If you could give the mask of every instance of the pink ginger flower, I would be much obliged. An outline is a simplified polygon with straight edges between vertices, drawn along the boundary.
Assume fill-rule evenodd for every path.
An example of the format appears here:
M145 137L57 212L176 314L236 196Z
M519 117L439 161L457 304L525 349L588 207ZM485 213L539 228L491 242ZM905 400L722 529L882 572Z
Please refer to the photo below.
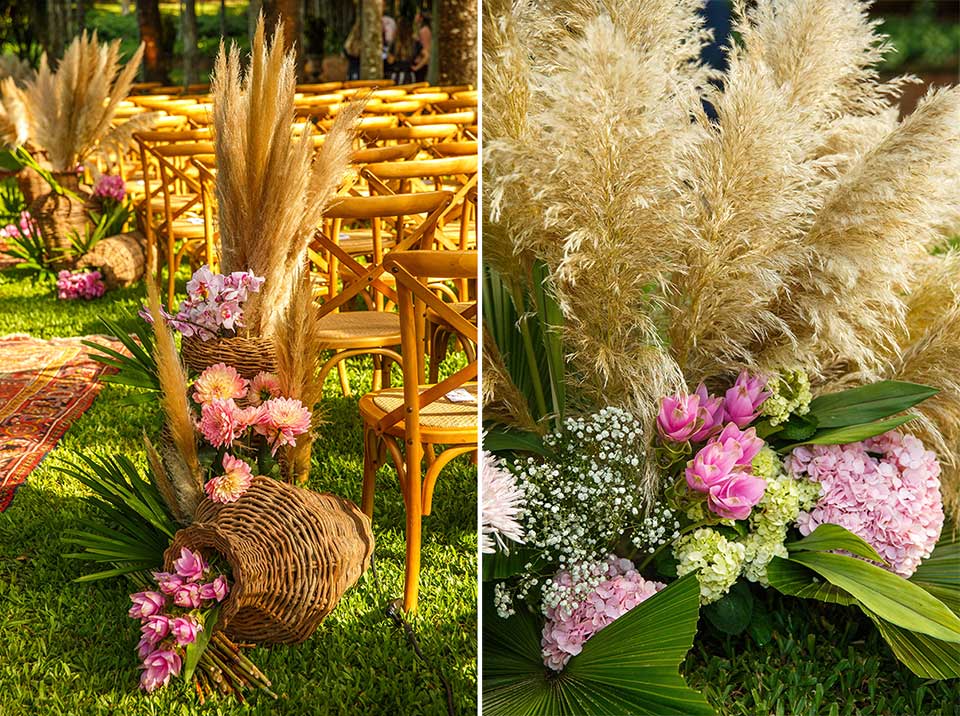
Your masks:
M171 621L170 632L174 638L178 646L185 646L192 643L196 640L197 633L203 629L202 625L198 623L190 617L176 617Z
M598 632L666 586L662 583L644 580L630 561L611 555L606 579L599 584L590 595L583 599L571 611L559 606L546 609L547 618L542 631L541 647L545 665L555 671L561 671L572 656L579 654L585 642ZM555 577L555 581L571 581L569 572L561 572Z
M140 688L150 693L160 687L168 684L171 677L179 674L182 667L181 658L174 650L158 650L148 655L144 660L140 683Z
M200 585L195 582L189 582L182 585L176 592L173 600L175 605L186 608L197 608L201 606Z
M153 572L152 575L157 582L159 588L162 593L172 597L184 582L183 578L178 574L165 572Z
M692 442L701 442L705 440L718 430L722 424L723 410L723 400L718 397L710 395L703 383L699 383L695 393L698 399L698 409L697 418L701 424L699 429L689 437Z
M223 602L229 591L229 587L226 578L222 575L220 575L211 582L200 586L200 595L203 600L214 600L218 602Z
M170 620L166 615L160 614L155 614L147 617L143 620L141 627L142 638L146 640L154 646L169 634L170 626Z
M181 556L173 563L177 574L185 579L189 582L195 582L199 580L207 570L208 566L200 553L192 551L185 547L181 549Z
M140 640L137 645L137 651L138 657L142 660L151 653L156 650L156 644L151 642L148 638L144 636Z
M904 577L911 576L923 560L930 556L937 542L944 523L944 514L940 489L940 465L934 453L926 449L921 441L913 435L892 431L866 441L844 445L804 446L796 448L786 460L786 467L796 478L807 478L821 484L821 497L812 511L800 513L797 523L802 535L810 534L821 524L836 524L859 536L869 543L888 564L888 569Z
M755 505L759 503L765 493L766 481L745 473L734 473L731 477L722 483L711 486L707 494L707 505L710 510L721 517L727 519L741 520L747 518Z
M742 455L742 448L738 442L722 442L715 440L710 442L697 453L693 460L688 462L685 472L686 481L690 489L701 492L708 492L711 487L722 484L729 479Z
M735 464L742 467L751 468L753 460L765 444L763 440L757 436L754 427L742 432L735 423L728 423L716 440L725 445L736 443L741 447L741 455L737 460Z
M237 406L232 399L224 400L215 399L202 405L199 429L201 433L208 442L215 447L225 447L231 445L239 436L246 425L242 422L244 415Z
M248 397L249 402L253 405L258 406L264 402L281 396L281 386L278 378L275 374L268 372L260 371L253 379L250 385L250 391Z
M204 488L207 495L213 502L226 503L234 502L242 496L250 486L253 477L250 466L244 461L225 453L222 462L224 473L207 481Z
M700 404L698 394L684 395L667 396L662 399L657 419L657 426L660 436L665 440L680 443L687 441L702 428L702 418L699 412Z
M272 446L272 455L281 445L295 445L296 437L308 431L311 423L311 413L299 400L287 398L274 398L263 403L260 407L261 412L257 423L254 427L255 431L267 437Z
M133 604L127 614L132 618L137 618L142 619L160 613L165 606L166 600L163 594L152 591L145 591L129 595Z
M495 545L499 545L502 550L507 551L506 538L522 545L523 541L523 531L517 520L523 498L514 475L501 467L494 456L484 450L482 454L481 468L482 488L482 528L481 551L485 553L495 553Z
M247 395L248 381L241 376L234 367L219 363L214 365L207 367L193 384L194 391L193 397L196 402L203 404L218 400L242 399Z
M740 428L744 428L759 416L759 407L771 394L763 389L766 387L766 378L759 376L750 376L746 371L742 371L732 387L726 391L723 406L724 411L723 422L733 422Z

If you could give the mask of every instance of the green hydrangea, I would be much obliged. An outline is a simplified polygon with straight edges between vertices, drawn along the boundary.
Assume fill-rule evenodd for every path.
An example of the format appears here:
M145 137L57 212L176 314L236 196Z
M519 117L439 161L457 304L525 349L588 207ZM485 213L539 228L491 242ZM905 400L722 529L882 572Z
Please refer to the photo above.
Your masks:
M763 497L751 516L751 532L742 542L745 549L744 560L744 574L751 581L767 584L766 568L774 556L787 557L787 551L783 544L786 539L788 527L795 522L801 510L811 509L819 497L820 487L816 482L796 479L784 473L780 465L779 474L763 475L768 483Z
M809 379L803 369L782 370L768 381L766 389L772 393L764 402L761 407L761 414L767 417L771 425L775 426L789 419L791 414L804 415L808 412L812 396Z
M679 577L698 570L697 576L700 586L700 600L702 604L707 604L718 600L726 594L739 577L744 562L745 546L729 540L717 531L709 528L700 528L680 539L674 548L674 556L678 560L677 571Z
M757 477L769 480L774 478L783 472L783 464L781 459L774 450L765 445L757 454L752 461L752 474Z

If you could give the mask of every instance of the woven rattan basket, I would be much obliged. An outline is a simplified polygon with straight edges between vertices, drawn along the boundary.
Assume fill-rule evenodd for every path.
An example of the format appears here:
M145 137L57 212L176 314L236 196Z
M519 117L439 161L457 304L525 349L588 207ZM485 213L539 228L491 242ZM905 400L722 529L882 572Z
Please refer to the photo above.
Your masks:
M47 252L54 257L54 265L65 265L69 263L63 256L71 249L75 233L81 237L85 236L89 222L87 212L87 208L80 189L78 178L75 172L54 172L53 175L62 187L81 197L80 201L66 195L54 193L48 185L44 193L36 197L29 206L30 215L37 221Z
M141 278L145 274L146 262L143 234L137 232L130 232L105 238L96 243L93 249L82 257L78 263L78 268L95 268L100 270L105 285L108 290L131 285Z
M260 371L276 372L276 355L272 339L257 337L248 338L242 337L222 338L203 341L196 337L184 337L181 346L181 355L186 366L196 372L201 372L209 366L221 363L234 367L243 378L252 379Z
M164 556L166 568L171 570L183 547L198 550L208 558L216 552L228 562L232 576L231 591L221 608L217 627L234 639L264 643L299 643L307 639L369 565L374 543L369 519L350 501L328 494L322 494L263 477L256 477L247 492L235 503L223 504L205 500L199 505L193 524L177 532Z
M31 167L23 167L17 174L17 182L23 196L25 205L29 207L36 199L50 191L50 186L42 176Z

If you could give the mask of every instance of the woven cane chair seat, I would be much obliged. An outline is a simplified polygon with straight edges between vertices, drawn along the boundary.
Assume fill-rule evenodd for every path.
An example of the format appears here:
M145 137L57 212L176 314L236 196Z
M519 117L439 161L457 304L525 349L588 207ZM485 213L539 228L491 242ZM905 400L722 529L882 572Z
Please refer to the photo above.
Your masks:
M462 302L451 302L446 305L457 313L461 314L470 307L475 305L476 301L466 301ZM435 324L446 325L447 321L438 315L436 311L427 305L426 312L427 320ZM475 325L477 321L476 315L468 319Z
M401 341L399 316L393 313L374 311L351 311L327 314L319 320L319 333L324 348L331 349L371 348L400 345Z
M477 398L477 382L471 382L463 385L461 390L467 391L473 399L468 402L455 401L445 397L429 403L420 409L421 438L424 442L440 444L476 440L478 403ZM360 401L360 410L366 421L374 422L404 404L403 387L386 389L366 394ZM405 427L403 419L385 431L392 435L403 436ZM431 387L423 384L421 390Z

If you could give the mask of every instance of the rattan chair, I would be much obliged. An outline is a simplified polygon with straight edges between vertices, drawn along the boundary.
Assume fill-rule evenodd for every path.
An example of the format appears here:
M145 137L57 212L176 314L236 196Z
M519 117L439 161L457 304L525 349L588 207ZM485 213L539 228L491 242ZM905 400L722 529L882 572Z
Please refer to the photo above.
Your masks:
M406 517L406 559L404 601L405 611L417 609L421 550L421 516L431 514L433 491L440 472L453 458L477 451L478 439L477 364L476 358L438 384L426 385L422 375L423 316L426 306L434 310L476 345L478 336L477 326L453 311L433 294L424 277L477 280L477 252L409 251L388 255L384 266L394 277L397 288L402 344L403 387L383 389L366 394L359 403L364 425L364 475L362 509L372 520L376 473L387 452L391 456L404 498ZM423 472L424 453L428 452L428 468ZM443 446L439 454L433 455L434 445Z

